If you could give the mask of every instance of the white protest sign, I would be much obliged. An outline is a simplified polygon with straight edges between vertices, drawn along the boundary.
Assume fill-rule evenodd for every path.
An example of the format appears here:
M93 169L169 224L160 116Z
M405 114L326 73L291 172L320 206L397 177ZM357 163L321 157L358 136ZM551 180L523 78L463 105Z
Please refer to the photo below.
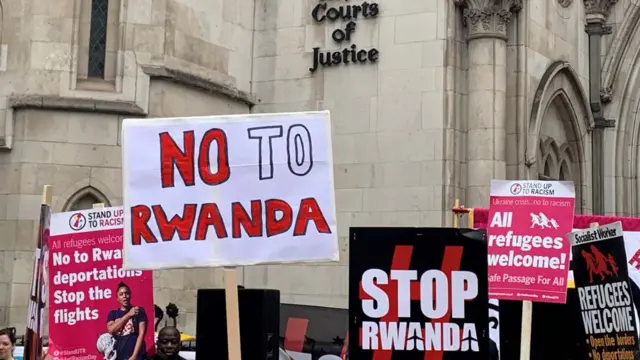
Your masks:
M328 112L260 114L207 117L124 120L122 129L124 210L124 269L156 269L222 266L236 266L271 263L337 261L339 256L335 207L330 121Z

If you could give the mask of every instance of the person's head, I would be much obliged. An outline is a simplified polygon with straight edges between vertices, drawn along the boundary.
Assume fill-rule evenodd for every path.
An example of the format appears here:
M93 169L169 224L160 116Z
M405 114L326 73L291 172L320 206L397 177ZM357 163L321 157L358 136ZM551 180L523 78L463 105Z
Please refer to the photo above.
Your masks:
M15 345L16 340L14 331L11 329L2 329L0 332L0 360L11 359Z
M162 328L158 334L157 343L157 351L169 357L172 356L178 355L180 348L180 333L177 328L171 326L167 326Z
M120 282L117 287L117 293L116 291L118 301L122 307L126 308L130 306L131 295L131 291L129 286L123 282Z

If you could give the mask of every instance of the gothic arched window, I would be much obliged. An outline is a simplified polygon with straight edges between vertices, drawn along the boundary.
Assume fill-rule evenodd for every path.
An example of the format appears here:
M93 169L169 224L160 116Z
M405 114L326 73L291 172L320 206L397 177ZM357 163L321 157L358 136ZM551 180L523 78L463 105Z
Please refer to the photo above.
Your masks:
M98 78L103 79L105 74L105 62L106 52L107 32L108 10L108 0L92 0L91 3L90 28L89 40L88 67L88 78Z
M576 158L570 144L566 143L558 147L556 140L549 137L543 136L540 142L538 158L542 160L538 163L538 179L546 181L574 181L576 192L576 199L580 199L580 177L575 175L580 174L579 166L574 159ZM581 207L580 203L576 200L576 211L580 211Z
M575 181L580 179L573 179L571 175L575 172L570 168L575 165L573 160L574 158L571 148L566 144L558 146L555 140L549 137L540 140L539 158L543 160L541 166L539 169L539 179L552 181L555 180L570 180Z
M81 0L80 5L80 13L78 21L79 29L78 42L77 79L86 82L114 81L116 76L116 69L119 34L121 0Z
M96 189L92 187L87 187L80 190L70 197L64 206L63 211L74 211L90 209L97 203L103 203L106 207L110 206L110 203L106 196Z

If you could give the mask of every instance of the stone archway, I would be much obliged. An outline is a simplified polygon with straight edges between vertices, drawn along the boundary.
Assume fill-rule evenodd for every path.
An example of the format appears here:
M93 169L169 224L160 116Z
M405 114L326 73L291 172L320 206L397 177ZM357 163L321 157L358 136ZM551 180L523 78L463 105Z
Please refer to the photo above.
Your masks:
M94 204L99 203L103 203L105 207L109 207L110 203L107 197L101 192L92 186L88 186L81 189L72 195L63 206L63 211L76 211L80 210L91 209Z
M593 126L593 120L589 107L588 98L575 72L567 62L559 61L552 64L542 77L534 98L526 141L526 163L528 167L528 179L563 180L573 180L576 186L576 213L590 213L592 208L591 179L591 140L589 131Z

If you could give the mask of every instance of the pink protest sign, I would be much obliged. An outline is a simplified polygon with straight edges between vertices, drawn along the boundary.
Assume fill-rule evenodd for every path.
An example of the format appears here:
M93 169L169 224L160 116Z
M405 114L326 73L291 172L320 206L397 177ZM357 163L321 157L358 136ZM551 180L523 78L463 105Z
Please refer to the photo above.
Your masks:
M564 236L572 231L575 197L573 182L545 181L513 181L493 180L491 184L491 196L487 230L489 271L489 294L491 298L509 300L524 300L541 302L566 303L566 291L570 260L571 243Z
M53 214L51 218L48 265L46 269L49 281L49 353L53 359L63 360L82 359L145 359L154 352L154 313L152 271L122 270L123 228L123 208L114 207ZM139 337L144 341L140 346L135 345Z

